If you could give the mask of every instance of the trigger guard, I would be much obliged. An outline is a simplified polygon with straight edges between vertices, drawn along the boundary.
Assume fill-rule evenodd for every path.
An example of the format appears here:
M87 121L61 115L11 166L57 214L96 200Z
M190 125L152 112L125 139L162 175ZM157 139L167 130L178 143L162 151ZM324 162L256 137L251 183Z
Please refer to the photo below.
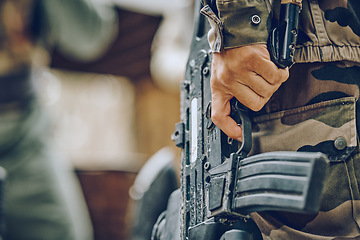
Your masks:
M241 125L242 131L243 140L237 152L235 153L240 154L244 154L247 156L250 151L252 147L252 128L250 119L248 115L248 109L239 102L236 100L234 107L235 113L240 117L241 123L237 124Z

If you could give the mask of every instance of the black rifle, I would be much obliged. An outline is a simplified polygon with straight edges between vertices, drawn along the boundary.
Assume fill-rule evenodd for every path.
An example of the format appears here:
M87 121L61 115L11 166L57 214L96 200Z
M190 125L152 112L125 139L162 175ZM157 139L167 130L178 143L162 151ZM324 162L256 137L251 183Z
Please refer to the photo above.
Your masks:
M248 213L269 210L274 210L307 213L316 213L319 208L323 183L325 178L328 161L326 155L319 153L279 152L273 152L247 157L252 145L251 124L247 111L234 99L231 103L231 116L242 126L244 142L239 142L229 138L211 121L211 113L210 69L212 54L206 37L209 27L205 18L199 14L200 3L197 4L195 13L196 25L191 50L184 81L181 86L181 122L176 125L173 139L178 147L182 148L181 163L181 191L175 191L169 199L167 212L162 215L153 231L153 239L180 239L201 240L236 239L257 240L262 239L261 234L255 223L249 218Z

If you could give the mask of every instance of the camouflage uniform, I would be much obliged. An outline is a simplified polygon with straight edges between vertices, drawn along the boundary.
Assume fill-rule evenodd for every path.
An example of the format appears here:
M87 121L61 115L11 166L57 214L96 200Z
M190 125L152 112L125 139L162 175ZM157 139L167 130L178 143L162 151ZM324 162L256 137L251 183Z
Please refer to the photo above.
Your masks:
M253 114L254 136L252 154L280 150L322 152L328 155L330 162L329 174L324 188L322 205L319 213L314 216L280 212L266 212L251 214L261 230L264 239L302 240L307 239L360 239L360 156L358 142L357 123L360 119L357 115L360 80L360 2L356 0L303 0L303 7L300 18L300 28L295 55L296 64L290 69L290 78L280 88L260 112ZM209 0L201 12L207 16L212 27L209 33L209 41L213 51L217 52L223 49L256 43L266 43L268 35L267 24L270 20L268 9L271 5L269 1L255 0L217 0L213 2ZM252 15L261 16L261 23L256 25L251 22ZM273 1L272 8L279 5L279 1ZM278 13L274 10L275 17Z
M86 59L97 54L100 48L106 47L111 37L116 17L112 9L97 8L92 4L83 0L64 0L60 1L36 0L0 0L0 160L0 166L6 169L7 174L4 198L4 214L6 229L4 239L29 240L91 240L93 237L91 224L85 203L72 168L67 166L64 157L55 150L50 140L50 127L48 119L38 103L33 84L42 74L36 66L46 67L46 61L42 62L42 58L38 58L40 50L45 48L50 49L55 43L62 52L79 59Z

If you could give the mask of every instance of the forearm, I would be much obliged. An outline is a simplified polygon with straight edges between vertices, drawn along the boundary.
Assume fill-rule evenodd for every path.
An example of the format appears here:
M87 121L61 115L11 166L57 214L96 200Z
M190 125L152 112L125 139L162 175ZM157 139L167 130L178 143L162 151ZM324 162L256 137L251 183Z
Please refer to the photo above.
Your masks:
M208 35L210 45L213 51L210 83L211 87L212 101L212 121L216 125L227 135L232 138L241 140L242 135L241 129L237 124L230 116L230 100L234 97L245 106L255 111L259 111L266 103L270 99L272 95L288 77L288 69L280 69L272 62L266 45L269 34L267 29L269 14L265 0L216 0L215 7L213 2L208 1L201 12L208 17L211 27Z

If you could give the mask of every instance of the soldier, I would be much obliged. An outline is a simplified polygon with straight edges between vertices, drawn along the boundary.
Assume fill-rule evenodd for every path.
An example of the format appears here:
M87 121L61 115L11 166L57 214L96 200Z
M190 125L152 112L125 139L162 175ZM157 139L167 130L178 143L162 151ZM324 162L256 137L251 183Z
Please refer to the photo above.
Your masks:
M96 5L90 1L80 0L49 1L35 0L5 0L0 2L0 158L0 166L6 170L7 174L5 196L4 218L6 227L4 239L51 240L88 240L92 239L92 229L85 203L73 172L65 167L63 157L54 150L49 140L50 136L48 121L38 102L32 81L41 76L38 66L43 67L48 64L47 50L50 51L55 46L66 55L81 60L89 60L99 56L107 47L114 36L116 23L116 16L114 9Z
M252 120L254 129L252 154L274 151L301 151L326 153L330 161L330 169L324 189L321 209L317 215L308 215L279 212L261 212L252 214L252 219L256 222L262 233L264 239L290 239L294 240L317 239L360 239L360 203L359 180L360 162L357 126L357 114L360 78L360 23L359 19L360 5L357 0L303 0L298 37L294 58L295 64L289 69L279 69L270 59L266 44L269 34L268 27L272 17L278 15L280 1L244 0L231 1L225 0L205 0L205 5L201 12L207 16L211 26L208 37L213 53L211 82L212 96L212 120L218 126L231 138L242 139L241 128L230 117L230 99L236 97L242 104L255 111L252 115ZM286 2L299 4L299 0L290 0Z

